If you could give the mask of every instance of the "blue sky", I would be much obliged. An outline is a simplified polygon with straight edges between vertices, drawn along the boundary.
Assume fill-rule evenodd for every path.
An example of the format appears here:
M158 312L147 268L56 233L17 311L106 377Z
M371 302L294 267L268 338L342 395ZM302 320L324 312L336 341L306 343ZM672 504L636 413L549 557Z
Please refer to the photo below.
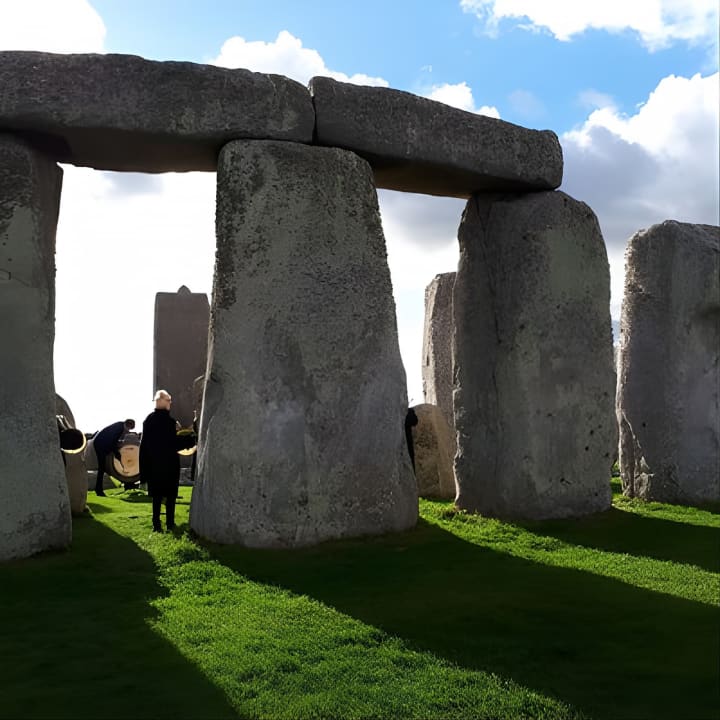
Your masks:
M565 158L563 190L590 205L597 214L606 242L612 278L611 316L618 321L622 294L625 241L637 230L667 219L718 224L718 113L717 2L713 0L379 0L266 0L0 0L0 50L30 49L60 52L124 52L159 60L189 60L284 74L306 83L312 74L328 74L362 84L384 84L530 127L553 129L559 135ZM57 391L66 396L84 429L93 430L126 415L145 416L152 396L152 308L156 291L174 291L183 283L195 291L211 293L214 244L214 176L207 174L147 176L104 173L66 166L58 234L55 373ZM436 273L454 270L457 260L456 233L463 201L381 191L379 195L397 310L400 346L408 378L409 399L422 402L420 375L424 288ZM118 318L108 329L102 327L110 307ZM99 327L107 349L96 351Z

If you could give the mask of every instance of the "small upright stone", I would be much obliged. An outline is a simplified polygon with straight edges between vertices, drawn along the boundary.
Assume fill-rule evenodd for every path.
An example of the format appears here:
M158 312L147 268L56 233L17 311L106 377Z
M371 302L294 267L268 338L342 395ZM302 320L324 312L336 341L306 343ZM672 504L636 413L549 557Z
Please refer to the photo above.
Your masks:
M185 286L181 286L176 293L158 292L155 299L154 348L154 368L153 387L167 389L173 397L173 416L185 427L191 427L195 405L195 380L206 369L208 332L210 311L207 295L203 293L193 293Z
M200 432L198 475L191 505L191 528L212 541L262 547L296 547L334 538L379 534L413 527L418 516L417 489L405 443L406 381L399 351L394 302L375 189L369 165L351 152L281 142L241 141L228 144L220 153L218 173L217 242L208 367Z
M559 191L524 195L476 196L466 206L459 232L461 254L454 289L456 387L454 405L458 445L455 466L459 508L494 516L527 519L575 516L607 509L611 501L610 475L618 436L614 410L615 379L609 306L610 282L606 248L593 210Z
M415 464L415 472L418 485L418 492L421 497L451 500L457 495L453 469L453 462L455 451L455 441L454 434L443 413L439 407L429 404L421 404L413 408L418 419L418 423L413 429Z
M54 257L56 228L63 171L52 162L12 136L0 135L0 325L3 339L0 343L0 391L0 561L28 556L47 549L67 547L71 539L71 516L56 419L56 401L53 373L55 274Z
M454 428L452 391L453 387L452 346L453 338L453 320L452 297L456 273L452 272L437 275L425 289L425 312L423 342L423 360L422 371L423 391L425 403L439 406L451 428Z
M622 306L617 408L620 431L620 465L624 494L662 502L697 503L720 500L720 396L718 359L720 354L720 227L685 223L668 220L636 234L629 241L626 252L625 292Z

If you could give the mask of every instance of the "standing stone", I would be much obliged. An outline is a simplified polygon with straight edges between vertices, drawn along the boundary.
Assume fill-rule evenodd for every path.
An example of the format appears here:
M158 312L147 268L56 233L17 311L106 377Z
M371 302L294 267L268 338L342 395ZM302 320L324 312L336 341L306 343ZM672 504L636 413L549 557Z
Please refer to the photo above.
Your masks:
M399 351L394 302L375 189L368 164L349 151L268 141L240 141L228 144L219 155L217 211L217 248L207 378L200 434L198 473L191 509L191 528L209 540L262 547L301 546L329 539L405 530L415 524L418 512L417 489L405 443L406 381Z
M0 346L0 517L0 560L24 557L47 549L67 547L71 539L71 516L55 415L55 394L53 372L54 312L54 252L62 173L55 164L10 135L0 135L0 327L3 331Z
M608 509L611 500L610 475L618 432L613 410L615 378L609 308L610 284L606 248L593 210L559 191L519 196L478 196L467 202L459 232L461 254L454 290L456 388L454 402L458 447L455 463L459 508L499 517L536 519L579 515Z
M169 391L173 399L172 415L185 427L191 426L195 407L194 386L195 379L206 371L207 343L209 319L209 307L207 295L203 293L193 293L185 286L181 286L176 293L157 292L155 302L154 350L154 390L162 388Z
M454 433L441 409L432 404L421 404L413 408L418 418L418 423L413 429L415 460L415 471L420 497L452 500L457 495L453 469L453 462L455 451L455 442Z
M56 394L56 402L55 409L56 415L63 415L71 427L76 427L74 416L66 400L58 394Z
M626 250L625 292L622 306L617 408L620 427L620 464L624 494L629 496L667 502L690 503L720 500L720 394L719 381L720 329L720 227L666 221L633 235Z
M423 362L422 371L423 391L425 403L438 406L444 414L450 426L454 426L452 398L453 384L452 349L453 321L452 296L456 273L437 274L425 291L425 313L423 343Z

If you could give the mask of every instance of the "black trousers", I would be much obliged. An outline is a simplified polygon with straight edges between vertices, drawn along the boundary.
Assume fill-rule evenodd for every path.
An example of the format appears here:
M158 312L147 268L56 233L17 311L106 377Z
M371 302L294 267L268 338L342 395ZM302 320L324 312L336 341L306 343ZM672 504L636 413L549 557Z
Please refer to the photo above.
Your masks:
M160 514L163 500L162 496L157 495L152 498L153 513L152 516L153 527L157 528L161 527ZM176 497L166 497L166 523L169 529L175 525L175 511Z
M107 455L98 451L96 447L95 451L97 459L98 466L96 482L95 489L96 493L103 492L103 480L105 472L105 468L106 460Z

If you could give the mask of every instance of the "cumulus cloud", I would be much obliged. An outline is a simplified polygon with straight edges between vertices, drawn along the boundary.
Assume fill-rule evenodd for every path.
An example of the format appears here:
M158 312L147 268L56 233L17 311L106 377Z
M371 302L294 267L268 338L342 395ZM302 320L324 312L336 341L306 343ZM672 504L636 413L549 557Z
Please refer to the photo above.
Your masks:
M305 84L314 76L327 76L337 80L361 85L380 86L387 87L388 83L385 79L358 73L351 75L329 69L317 50L304 47L302 41L284 29L273 42L249 41L239 36L231 37L223 44L219 56L212 60L212 64L230 68L245 68L259 72L282 74Z
M563 190L589 204L598 216L608 248L612 269L612 310L614 318L618 316L621 301L624 270L623 253L627 239L636 231L667 219L698 223L717 224L719 196L718 139L719 75L706 76L696 75L691 78L670 76L663 79L635 114L623 115L613 105L595 110L580 127L561 136L565 162Z
M717 43L718 21L718 4L716 0L594 0L554 0L550 2L538 2L534 0L460 0L463 10L475 14L491 34L497 33L501 21L510 20L527 29L547 31L560 41L567 41L589 29L604 30L610 32L632 31L637 34L643 44L650 50L662 48L676 41L708 43Z
M33 50L62 53L87 52L103 52L106 29L102 19L87 0L3 0L0 22L0 50Z
M500 114L496 107L484 105L479 107L476 106L471 89L465 82L454 84L446 84L433 85L429 92L426 93L426 97L463 110L495 118L500 118Z

